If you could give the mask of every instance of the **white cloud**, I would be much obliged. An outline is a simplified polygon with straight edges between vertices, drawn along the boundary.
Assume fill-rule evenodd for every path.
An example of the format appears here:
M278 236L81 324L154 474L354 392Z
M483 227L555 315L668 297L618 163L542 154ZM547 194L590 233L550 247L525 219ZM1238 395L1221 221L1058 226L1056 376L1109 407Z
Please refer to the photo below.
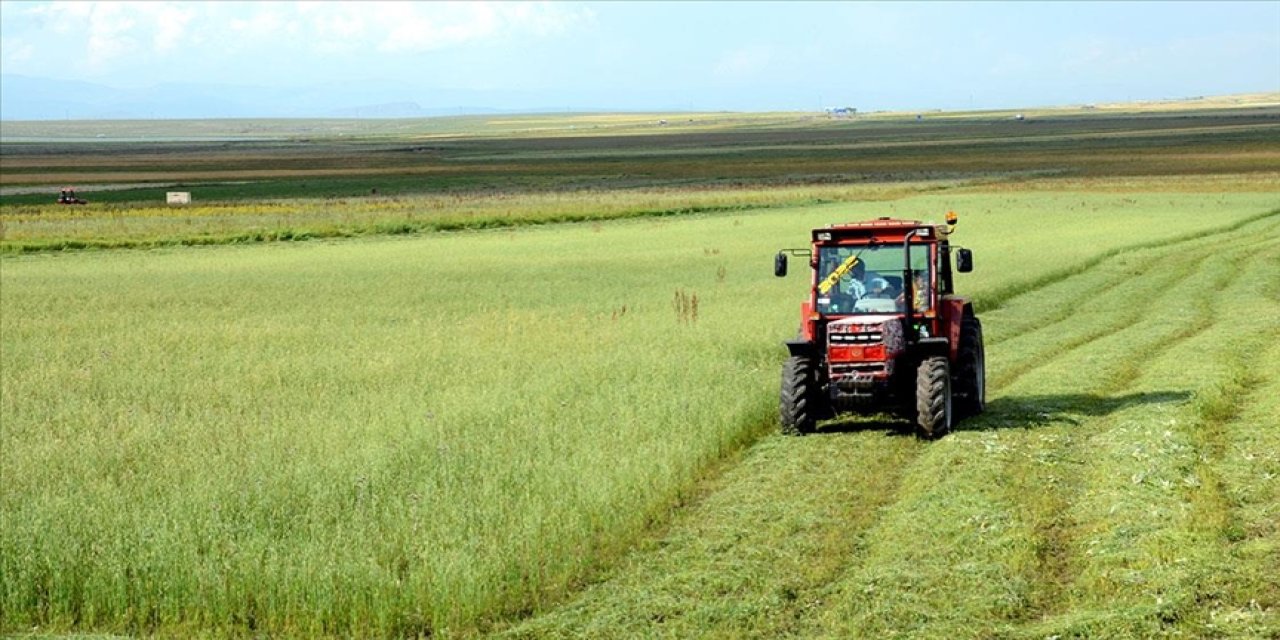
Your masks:
M477 45L505 44L524 38L553 38L594 20L594 11L580 5L545 2L220 2L76 0L41 4L5 3L5 64L26 61L28 65L57 67L42 73L88 77L106 77L116 74L137 74L166 67L214 69L219 59L238 64L270 55L281 60L319 60L354 59L360 56L397 56ZM377 64L377 58L366 57L370 64Z
M176 2L59 1L31 7L24 13L35 18L47 29L60 36L58 46L71 46L84 52L78 64L88 71L100 71L129 56L173 51L183 39L195 11Z
M46 5L37 5L28 9L26 13L41 20L57 33L71 33L74 29L83 27L94 10L94 2L69 2L61 1L50 3Z
M182 41L188 26L194 16L194 12L190 10L185 10L176 6L162 5L155 10L155 32L152 40L154 51L162 53L175 49L178 43Z
M549 3L537 3L535 4L515 4L501 5L510 11L508 18L510 22L540 37L550 37L565 34L577 26L591 23L597 16L590 7L572 11L562 6Z
M88 18L87 66L92 69L103 69L115 59L139 50L139 40L131 34L138 22L134 19L130 5L110 3L95 3Z
M529 33L543 38L561 34L578 24L590 21L593 15L589 10L551 3L524 3L484 2L415 4L387 2L369 4L378 23L386 32L378 47L387 52L424 52L503 38L520 33Z
M30 42L20 37L7 37L0 40L0 60L5 66L20 64L32 59L35 51L34 45Z
M492 7L480 3L463 7L460 11L456 6L442 5L435 11L422 11L419 6L387 3L395 9L380 12L380 18L384 19L394 16L392 23L383 23L390 30L378 48L384 51L395 52L420 52L444 48L491 36L497 30L497 22Z
M277 36L286 29L287 20L283 14L268 6L264 6L259 10L245 18L236 18L229 20L228 25L237 38L266 40Z
M586 8L554 3L480 2L406 2L381 0L368 2L324 2L264 3L237 5L236 17L227 21L238 37L266 43L283 34L298 37L297 45L303 50L324 53L379 51L386 53L418 53L505 39L513 35L530 34L539 37L553 37L594 19L594 12ZM241 42L244 47L255 43Z

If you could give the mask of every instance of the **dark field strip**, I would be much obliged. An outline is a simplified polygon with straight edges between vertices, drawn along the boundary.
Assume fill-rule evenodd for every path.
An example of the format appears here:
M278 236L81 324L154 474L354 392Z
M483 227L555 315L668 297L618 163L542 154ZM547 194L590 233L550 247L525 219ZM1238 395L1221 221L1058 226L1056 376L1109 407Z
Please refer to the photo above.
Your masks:
M81 141L9 142L3 154L9 157L54 157L83 156L85 152L103 155L178 155L195 148L203 153L231 155L243 150L267 156L286 155L302 148L321 150L336 156L350 149L367 149L389 153L498 155L503 153L570 152L598 150L663 151L686 149L730 149L791 144L826 146L871 142L918 141L922 142L972 139L1097 134L1147 134L1271 125L1280 120L1280 108L1266 107L1215 112L1147 113L1119 116L1097 114L1078 117L1038 116L1022 123L1003 116L959 115L917 121L905 119L873 119L842 121L798 118L783 126L757 128L737 126L720 130L686 131L676 128L612 136L606 129L579 131L577 135L519 135L509 131L490 136L461 134L399 142L406 131L355 140L323 135L277 140L149 141L145 135L126 142ZM17 134L18 123L6 123L6 133Z
M1212 234L1109 257L1090 268L1010 299L988 322L993 334L1043 316L1046 297L1072 300L1074 309L1041 331L1015 330L988 352L996 385L989 412L942 441L925 445L897 435L896 427L870 422L841 423L810 439L765 439L701 502L680 516L660 540L637 552L610 577L567 603L510 630L515 637L584 637L619 629L632 636L981 638L1213 636L1274 637L1280 630L1280 534L1275 518L1280 491L1280 406L1274 394L1280 375L1272 366L1280 328L1280 224L1272 213L1243 224L1236 234ZM798 517L813 527L779 526ZM814 538L840 541L816 546Z
M145 143L7 143L0 151L4 185L122 182L179 182L198 191L204 201L310 197L364 197L376 189L383 195L474 191L543 192L588 187L604 189L712 184L738 180L756 184L812 184L833 181L900 181L941 177L970 178L993 174L1048 172L1076 175L1175 175L1274 171L1280 146L1280 113L1272 109L1228 115L1150 115L1133 118L1047 118L1030 122L960 118L920 122L810 122L782 129L563 137L518 137L344 142L337 138L287 142ZM94 202L118 203L154 199L156 188L93 193ZM47 193L0 197L0 207L47 204ZM209 182L252 181L232 187Z

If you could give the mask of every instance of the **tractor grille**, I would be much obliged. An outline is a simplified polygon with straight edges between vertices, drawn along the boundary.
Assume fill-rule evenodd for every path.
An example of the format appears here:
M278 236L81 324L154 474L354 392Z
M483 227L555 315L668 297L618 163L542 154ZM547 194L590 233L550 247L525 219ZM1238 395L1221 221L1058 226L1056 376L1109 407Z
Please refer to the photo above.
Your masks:
M870 332L846 333L830 333L829 340L831 344L859 344L880 343L884 337L880 331L868 331Z
M882 374L886 373L886 367L884 362L868 362L866 363L846 363L832 364L831 369L832 377L837 378L856 373L867 374Z
M866 347L883 344L884 336L881 324L860 325L856 324L838 324L830 327L828 335L828 352L839 351L848 351L850 347L855 351L862 351L857 347Z
M874 324L846 324L832 326L828 334L829 372L831 381L839 388L846 391L852 391L854 386L861 387L872 383L872 378L882 380L892 371L886 361L885 337L882 322Z

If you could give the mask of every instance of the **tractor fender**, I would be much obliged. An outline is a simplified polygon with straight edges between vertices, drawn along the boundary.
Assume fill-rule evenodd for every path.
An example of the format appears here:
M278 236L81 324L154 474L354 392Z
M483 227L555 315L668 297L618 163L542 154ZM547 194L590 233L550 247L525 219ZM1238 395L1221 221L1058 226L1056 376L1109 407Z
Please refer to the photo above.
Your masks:
M966 298L955 296L943 296L941 319L943 323L941 334L949 340L949 349L942 353L936 354L947 357L950 362L954 363L957 359L963 317L973 314L971 302Z
M798 339L789 340L784 343L788 350L790 356L809 357L816 357L818 354L818 349L816 343L810 340Z
M956 350L955 342L950 340L946 337L930 337L920 339L916 344L917 353L919 357L924 358L935 356L942 357L949 357L948 355Z

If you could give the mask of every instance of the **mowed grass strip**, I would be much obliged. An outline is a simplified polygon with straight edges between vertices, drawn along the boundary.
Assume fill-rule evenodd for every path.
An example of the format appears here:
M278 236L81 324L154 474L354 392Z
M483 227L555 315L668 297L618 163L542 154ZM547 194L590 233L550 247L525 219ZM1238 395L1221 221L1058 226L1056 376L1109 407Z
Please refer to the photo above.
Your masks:
M1092 454L1099 459L1098 470L1113 467L1113 472L1090 474L1085 497L1073 507L1089 551L1071 595L1078 613L1052 621L1057 628L1074 633L1102 630L1145 636L1177 632L1199 636L1271 637L1280 631L1275 560L1241 557L1239 544L1246 536L1237 526L1243 504L1231 495L1257 487L1274 495L1277 480L1266 472L1245 480L1223 458L1231 442L1273 437L1280 418L1273 401L1252 394L1255 389L1272 383L1277 374L1263 359L1280 336L1280 301L1273 295L1280 285L1280 236L1273 232L1268 243L1242 249L1250 255L1232 270L1231 283L1215 292L1190 290L1183 294L1213 300L1214 326L1148 356L1138 388L1186 388L1194 393L1189 403L1163 415L1142 416L1095 440ZM1275 528L1269 536L1254 530L1255 541L1276 550ZM1223 481L1224 471L1241 484ZM1174 332L1175 318L1165 321Z
M822 604L822 588L840 571L845 558L866 543L865 530L876 520L881 506L894 500L904 467L925 448L919 441L876 424L845 425L851 432L795 440L772 436L755 445L744 460L706 487L708 496L684 510L660 536L637 549L599 584L591 586L569 603L497 635L518 638L634 637L780 637L789 634L807 610Z
M870 534L876 542L837 586L830 610L818 614L804 635L838 637L968 637L1011 636L1148 637L1169 633L1208 633L1213 622L1202 604L1203 582L1221 562L1221 534L1205 534L1203 499L1191 494L1201 486L1193 471L1201 456L1196 443L1203 398L1216 392L1224 377L1180 375L1191 344L1253 343L1246 351L1274 336L1275 301L1251 296L1253 286L1274 284L1278 274L1268 261L1277 248L1274 224L1245 228L1270 239L1254 245L1221 246L1176 288L1154 279L1143 291L1152 301L1139 321L1083 345L1064 344L1064 352L998 393L987 415L965 426L981 431L962 432L915 461L899 499ZM1253 578L1249 599L1219 602L1220 612L1254 612L1234 629L1246 636L1269 628L1276 612L1262 604L1274 595L1251 568L1240 572ZM1194 334L1185 332L1186 305L1208 299L1222 318ZM1116 377L1136 360L1147 362L1133 379ZM1224 283L1236 266L1255 277ZM1230 353L1216 352L1206 360L1229 365ZM1085 312L1115 303L1104 298L1083 306ZM1006 311L1036 313L1013 300ZM1238 313L1252 320L1234 326L1227 321ZM1074 283L1067 279L1057 289L1067 294ZM1078 322L1099 322L1086 312ZM1163 341L1171 345L1154 351L1151 344Z
M997 386L1006 385L1028 372L1045 365L1055 355L1085 345L1131 326L1150 313L1152 288L1183 289L1188 278L1198 273L1204 262L1210 260L1222 279L1229 276L1233 263L1223 262L1222 253L1225 249L1241 260L1245 254L1239 248L1265 242L1276 229L1280 215L1278 210L1231 225L1221 232L1185 237L1169 244L1157 241L1158 248L1141 248L1127 250L1072 279L1069 287L1047 287L1028 293L1018 302L1023 306L1033 304L1043 311L1041 316L1017 318L1017 314L996 310L987 317L994 320L988 343L994 348L992 382ZM1207 300L1197 299L1193 308L1177 300L1169 317L1176 320L1183 331L1202 331L1211 319ZM1136 373L1130 368L1116 370L1110 374L1117 384L1131 378ZM1154 350L1168 346L1157 338L1150 345ZM1221 287L1211 285L1207 290L1214 291Z
M774 280L768 269L774 249L803 244L810 228L833 221L895 214L937 219L946 208L976 212L962 219L965 243L978 251L981 273L963 285L979 293L1058 269L1129 241L1157 209L1163 213L1153 239L1211 229L1259 214L1266 195L939 195L857 207L827 206L681 219L649 220L394 240L6 257L0 265L3 490L0 494L0 593L4 628L177 634L184 629L281 635L459 635L486 628L492 621L547 608L667 518L709 469L766 430L775 415L780 341L793 335L802 280ZM757 611L794 611L828 579L829 567L761 594ZM839 548L829 519L811 531L811 548ZM1041 215L1072 202L1093 203L1083 220ZM919 459L905 467L901 488L929 486Z
M1280 635L1280 428L1280 376L1264 374L1269 364L1280 357L1280 342L1273 341L1271 346L1235 354L1239 357L1232 362L1233 374L1220 388L1220 395L1206 395L1204 408L1230 406L1228 411L1209 410L1200 417L1204 431L1202 448L1208 454L1197 471L1204 479L1206 497L1198 502L1203 512L1197 514L1225 540L1224 552L1198 586L1199 607L1195 614L1205 635L1215 634L1266 637Z

